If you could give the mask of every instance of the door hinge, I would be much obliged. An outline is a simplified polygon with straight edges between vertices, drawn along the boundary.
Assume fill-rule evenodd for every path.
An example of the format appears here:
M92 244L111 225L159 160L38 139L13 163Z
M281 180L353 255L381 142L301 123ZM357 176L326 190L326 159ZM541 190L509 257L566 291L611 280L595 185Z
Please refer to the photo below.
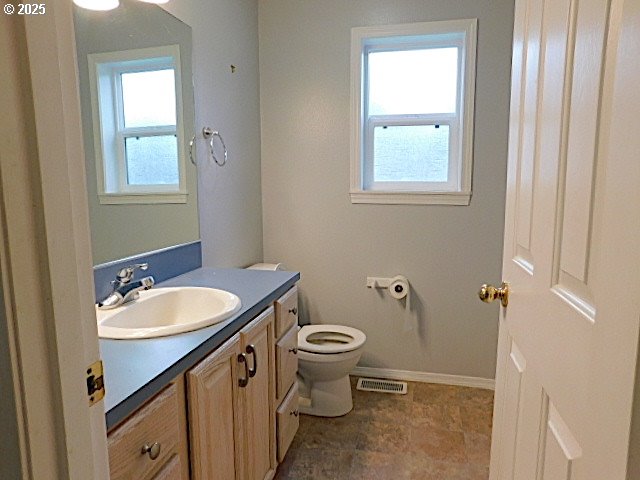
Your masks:
M93 405L104 398L105 392L103 372L103 365L101 360L98 360L87 368L86 372L87 374L86 381L87 389L90 405Z

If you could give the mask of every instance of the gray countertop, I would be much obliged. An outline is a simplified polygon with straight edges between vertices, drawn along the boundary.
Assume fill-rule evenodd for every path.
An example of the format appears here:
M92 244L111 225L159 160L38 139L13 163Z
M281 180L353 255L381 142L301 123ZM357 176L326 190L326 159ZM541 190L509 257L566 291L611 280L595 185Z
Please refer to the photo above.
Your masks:
M208 354L232 336L296 283L300 277L298 272L200 268L158 284L158 286L195 286L219 288L232 292L240 297L242 305L241 310L228 320L196 331L160 338L136 340L120 340L100 339L100 349L103 362L106 393L105 400L106 421L108 430L127 417L174 379L192 367Z

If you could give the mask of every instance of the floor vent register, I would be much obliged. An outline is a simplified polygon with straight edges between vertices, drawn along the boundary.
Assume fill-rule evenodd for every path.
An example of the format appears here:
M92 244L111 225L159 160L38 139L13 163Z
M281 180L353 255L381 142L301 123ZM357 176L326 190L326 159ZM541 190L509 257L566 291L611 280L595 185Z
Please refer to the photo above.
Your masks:
M407 383L398 381L374 379L368 378L359 378L356 386L357 390L382 393L403 394L407 394Z

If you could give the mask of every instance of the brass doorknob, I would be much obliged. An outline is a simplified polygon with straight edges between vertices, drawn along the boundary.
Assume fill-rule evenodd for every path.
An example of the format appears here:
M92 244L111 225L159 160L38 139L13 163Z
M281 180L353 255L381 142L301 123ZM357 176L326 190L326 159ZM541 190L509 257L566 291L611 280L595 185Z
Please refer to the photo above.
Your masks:
M508 303L509 291L509 284L505 282L502 282L501 288L497 288L492 285L485 284L481 286L478 295L481 300L486 303L490 303L499 298L503 307L507 307Z

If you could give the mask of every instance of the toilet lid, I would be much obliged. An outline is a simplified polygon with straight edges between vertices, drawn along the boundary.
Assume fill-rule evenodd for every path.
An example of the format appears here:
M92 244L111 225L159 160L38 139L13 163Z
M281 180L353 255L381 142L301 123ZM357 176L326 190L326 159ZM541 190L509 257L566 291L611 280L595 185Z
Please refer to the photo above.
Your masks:
M339 325L307 325L302 327L298 333L298 349L307 352L324 354L350 352L359 348L366 342L366 335L358 329Z

